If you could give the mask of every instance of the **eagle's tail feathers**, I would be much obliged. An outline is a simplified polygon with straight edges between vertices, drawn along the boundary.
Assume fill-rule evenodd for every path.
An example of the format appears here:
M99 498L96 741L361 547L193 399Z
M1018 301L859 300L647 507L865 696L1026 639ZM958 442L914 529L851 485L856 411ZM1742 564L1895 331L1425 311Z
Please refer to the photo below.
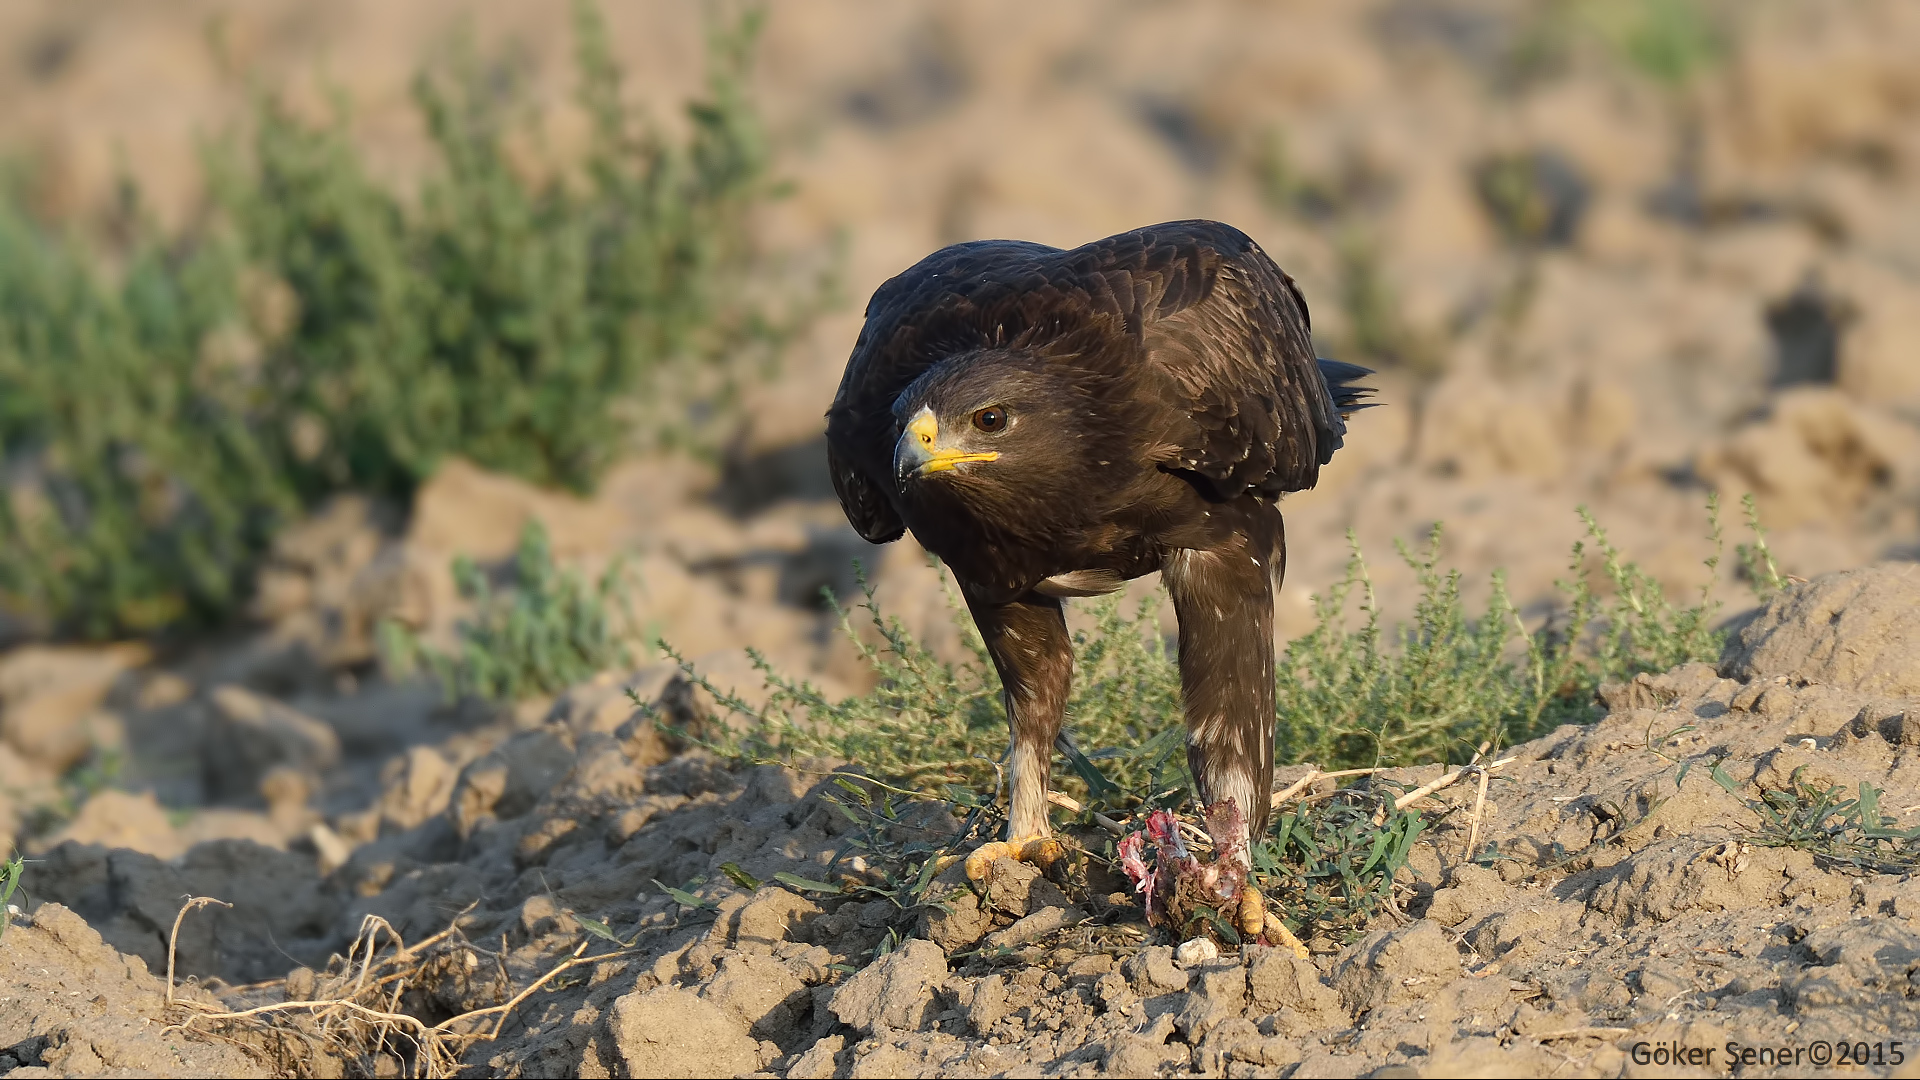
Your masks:
M1356 385L1356 381L1374 373L1373 369L1369 369L1362 366L1325 358L1317 358L1317 363L1337 409L1343 417L1365 408L1373 407L1380 403L1363 401L1365 397L1375 392L1373 387Z

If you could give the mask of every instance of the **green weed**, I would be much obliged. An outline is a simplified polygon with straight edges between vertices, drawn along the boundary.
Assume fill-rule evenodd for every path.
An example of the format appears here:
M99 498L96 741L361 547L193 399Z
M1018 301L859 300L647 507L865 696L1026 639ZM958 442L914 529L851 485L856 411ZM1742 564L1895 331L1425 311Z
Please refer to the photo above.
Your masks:
M1589 720L1598 685L1690 661L1717 659L1724 640L1712 625L1719 606L1710 599L1711 577L1693 606L1675 607L1658 582L1620 555L1596 520L1582 509L1589 536L1572 548L1570 577L1562 580L1554 618L1530 630L1506 592L1502 575L1495 573L1488 606L1479 617L1470 616L1460 596L1460 575L1438 570L1441 530L1437 525L1424 552L1400 551L1422 587L1412 624L1387 632L1357 545L1345 575L1316 605L1320 621L1313 631L1292 643L1280 668L1279 758L1341 768L1466 761L1482 743L1498 747L1531 738L1561 723ZM1591 578L1588 556L1596 553L1610 592L1604 599ZM1357 588L1361 625L1346 628L1348 600ZM1718 551L1717 504L1709 503L1712 534ZM1718 554L1707 561L1717 578Z
M1327 801L1302 800L1278 815L1268 835L1252 847L1256 881L1266 896L1278 902L1296 934L1303 940L1319 936L1343 941L1354 936L1371 916L1392 902L1393 882L1429 818L1419 811L1394 809L1395 789L1384 784L1376 791L1355 791Z
M545 528L535 519L524 528L514 562L514 588L505 594L496 594L482 569L464 556L454 562L454 576L462 596L474 605L474 617L458 626L459 648L451 656L432 649L407 628L389 620L380 629L382 655L390 670L403 677L423 665L438 679L449 699L463 695L498 701L512 701L558 691L608 669L630 667L633 661L627 642L634 621L621 584L622 565L617 561L591 586L577 572L555 566Z
M0 864L0 936L4 936L6 930L12 921L9 907L13 896L20 884L24 874L25 861L23 856L16 851L6 862Z
M1766 533L1761 524L1754 495L1749 492L1743 496L1743 507L1749 528L1754 538L1752 542L1737 545L1736 552L1740 561L1739 571L1761 601L1767 601L1786 586L1787 580L1780 572L1766 540Z
M76 230L56 231L31 220L18 182L0 200L0 605L58 632L100 636L222 618L240 603L253 564L278 527L314 501L342 488L405 495L451 453L546 484L584 491L633 440L698 444L713 439L737 383L819 310L828 288L790 289L751 241L751 216L779 191L745 87L758 16L713 29L705 94L688 106L685 137L669 138L630 111L598 11L584 2L576 8L578 101L592 121L583 161L552 163L510 80L461 43L417 78L414 92L438 161L419 191L405 198L373 180L353 141L344 104L323 124L301 119L271 94L260 95L248 138L219 141L206 154L213 208L182 236L164 237L146 221L131 183L121 215L128 237L111 276Z
M1575 23L1596 37L1623 65L1664 88L1677 91L1701 73L1722 64L1728 53L1727 30L1710 3L1699 0L1581 0L1570 6Z
M1512 27L1513 37L1485 72L1495 88L1511 92L1525 92L1569 71L1578 55L1589 53L1608 67L1647 81L1668 95L1676 95L1702 76L1722 67L1731 53L1734 38L1748 6L1709 0L1559 0L1522 9Z
M297 509L297 502L256 428L234 404L248 393L244 374L229 362L219 330L232 322L241 262L233 245L217 240L172 249L144 227L137 231L116 284L105 283L71 237L47 232L25 216L17 186L0 196L0 476L0 604L68 631L92 636L143 630L233 607L239 586L234 571L264 547L274 527Z
M1920 828L1897 829L1898 819L1883 814L1879 807L1880 790L1862 781L1854 793L1837 784L1820 788L1804 779L1804 768L1796 769L1786 789L1761 789L1759 797L1746 803L1761 819L1761 825L1750 841L1760 846L1797 848L1812 852L1822 865L1859 873L1874 872L1908 874L1920 869Z

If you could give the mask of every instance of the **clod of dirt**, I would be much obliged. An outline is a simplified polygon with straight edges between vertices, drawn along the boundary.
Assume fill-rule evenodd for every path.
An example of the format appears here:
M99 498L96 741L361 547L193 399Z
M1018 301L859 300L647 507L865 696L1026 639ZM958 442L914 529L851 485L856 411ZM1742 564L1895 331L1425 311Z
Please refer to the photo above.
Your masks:
M952 894L944 906L931 908L924 913L920 927L921 933L945 951L953 952L968 948L979 942L992 929L994 920L991 910L983 908L981 898L969 889Z
M662 987L644 992L629 994L615 1001L609 1023L616 1047L626 1066L626 1076L674 1079L742 1075L757 1070L761 1064L758 1044L721 1005L682 988Z
M1175 963L1174 950L1168 946L1155 945L1141 949L1126 962L1124 970L1137 992L1143 996L1151 996L1164 993L1183 991L1189 986L1189 972Z
M166 970L166 938L187 895L242 896L245 902L233 908L201 912L182 923L175 962L180 975L218 975L236 983L284 976L289 957L311 966L322 966L334 942L333 932L342 906L336 894L322 886L310 858L230 839L198 844L177 860L165 861L139 852L70 843L59 845L32 866L35 897L64 904L91 922L114 948L141 958L156 975Z
M8 652L0 662L0 736L25 758L58 775L80 762L97 742L114 742L117 722L99 709L122 674L151 660L151 651L142 645L130 644L96 648L25 647Z
M1724 442L1704 448L1693 466L1719 489L1755 492L1768 524L1784 529L1812 521L1853 513L1871 498L1910 483L1914 462L1920 459L1920 443L1911 427L1883 410L1854 400L1839 390L1800 386L1775 395L1768 416L1733 433Z
M1776 596L1756 619L1743 628L1721 668L1724 675L1746 681L1783 674L1797 681L1827 684L1879 695L1920 695L1920 569L1920 563L1891 563L1825 575Z
M1211 1030L1226 1020L1240 1018L1245 1011L1248 999L1248 986L1246 972L1239 958L1211 960L1194 966L1186 1000L1175 1019L1176 1028L1192 1043L1197 1043Z
M821 907L804 897L779 886L768 886L760 889L738 912L733 928L735 946L744 951L772 953L778 946L789 941L812 920L823 913Z
M1348 1007L1356 1011L1426 996L1432 989L1462 973L1460 952L1437 923L1425 918L1403 928L1376 930L1348 949L1335 970L1332 983Z
M989 947L999 949L1012 949L1043 938L1067 927L1076 925L1087 918L1086 912L1077 907L1048 906L1037 909L1005 928L987 936L986 942Z
M470 836L482 821L511 819L532 809L536 801L572 769L575 759L573 748L557 734L545 729L519 734L503 746L469 765L457 781L450 808L451 818L463 837Z
M915 938L852 977L833 994L830 1009L839 1020L865 1034L881 1028L909 1031L918 1030L934 1003L936 990L947 979L947 960L938 945Z
M9 919L0 953L0 1060L0 1074L18 1077L103 1075L171 1077L246 1077L262 1075L267 1069L234 1045L166 1031L163 1024L151 1022L165 1013L165 986L136 958L117 952L79 915L57 903L43 903L28 920ZM176 996L196 1004L218 1005L210 993L182 987Z
M753 1038L783 1045L792 1044L803 1031L802 1020L811 1012L812 996L805 984L785 964L769 955L747 953L722 956L717 966L717 972L700 991L702 997L715 1003L746 1026Z
M1276 1014L1282 1017L1284 1026L1300 1032L1333 1025L1346 1020L1338 994L1327 986L1312 962L1298 958L1290 949L1257 947L1248 949L1247 980L1252 1011L1258 1014Z
M284 767L315 776L339 762L341 741L332 727L287 705L233 684L216 687L208 697L207 735L202 742L203 784L215 799L248 799L260 793L262 779L274 768Z
M459 777L459 772L446 756L432 747L416 746L394 759L382 772L382 792L375 805L378 829L393 832L402 832L416 827L446 808Z

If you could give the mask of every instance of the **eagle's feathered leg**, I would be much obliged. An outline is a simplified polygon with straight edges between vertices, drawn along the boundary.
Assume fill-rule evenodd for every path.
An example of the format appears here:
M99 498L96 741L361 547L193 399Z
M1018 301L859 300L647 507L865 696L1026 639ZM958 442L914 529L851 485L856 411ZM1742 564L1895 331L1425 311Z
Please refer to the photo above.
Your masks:
M1260 934L1265 922L1264 901L1251 882L1250 839L1262 835L1269 817L1276 693L1272 629L1274 590L1284 570L1284 540L1278 507L1251 495L1211 511L1238 519L1231 535L1215 547L1179 550L1166 560L1162 574L1179 622L1179 649L1189 764L1216 853L1214 882L1219 901L1230 905L1242 934Z
M1064 853L1064 847L1050 835L1047 798L1052 752L1061 727L1070 686L1072 655L1061 600L1030 592L1009 604L991 604L967 595L969 607L1002 682L1011 735L1009 762L1010 803L1008 841L985 844L969 855L966 868L970 878L981 880L995 859L1007 856L1045 867Z

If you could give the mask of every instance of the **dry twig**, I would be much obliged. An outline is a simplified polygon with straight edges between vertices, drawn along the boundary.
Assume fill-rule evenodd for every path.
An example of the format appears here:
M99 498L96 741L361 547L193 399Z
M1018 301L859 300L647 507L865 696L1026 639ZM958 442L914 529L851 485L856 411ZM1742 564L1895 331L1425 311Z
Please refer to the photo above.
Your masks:
M214 905L231 909L233 905L213 897L187 896L183 905L177 913L169 937L168 950L166 1004L170 1006L175 1004L175 968L177 940L182 921L188 912L199 907Z
M1477 794L1470 821L1467 843L1467 857L1471 861L1477 848L1477 839L1480 827L1490 775L1490 769L1480 768Z
M1381 768L1368 768L1323 772L1315 768L1282 791L1272 794L1270 798L1270 806L1276 809L1286 802L1297 796L1308 787L1319 780L1369 775L1385 770Z
M1394 806L1395 810L1404 810L1413 803L1451 785L1463 776L1476 771L1484 775L1515 760L1513 757L1500 759L1484 766L1475 764L1461 766L1439 778L1400 796L1395 801Z

